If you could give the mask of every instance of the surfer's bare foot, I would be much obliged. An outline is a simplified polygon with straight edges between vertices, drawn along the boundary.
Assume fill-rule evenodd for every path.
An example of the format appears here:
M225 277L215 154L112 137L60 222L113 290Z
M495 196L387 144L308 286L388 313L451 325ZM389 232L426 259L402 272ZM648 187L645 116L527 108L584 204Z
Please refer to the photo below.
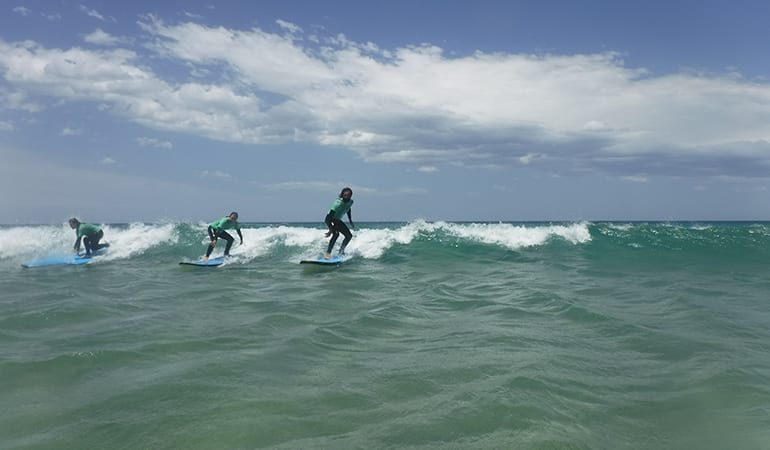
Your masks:
M327 253L326 252L325 259L330 259L332 258L331 253Z
M207 255L206 257L204 257L203 261L206 262L208 262L209 258Z

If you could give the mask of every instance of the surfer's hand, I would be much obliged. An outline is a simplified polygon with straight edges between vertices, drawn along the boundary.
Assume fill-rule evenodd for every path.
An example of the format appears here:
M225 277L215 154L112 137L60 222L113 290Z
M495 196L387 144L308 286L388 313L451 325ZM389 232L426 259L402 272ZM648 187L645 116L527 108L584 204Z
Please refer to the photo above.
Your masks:
M217 242L217 239L216 238L211 241L211 246L215 246Z
M241 238L240 243L240 245L243 245L243 241Z
M325 234L325 237L327 237L331 236L332 232L331 229L329 232L328 230Z

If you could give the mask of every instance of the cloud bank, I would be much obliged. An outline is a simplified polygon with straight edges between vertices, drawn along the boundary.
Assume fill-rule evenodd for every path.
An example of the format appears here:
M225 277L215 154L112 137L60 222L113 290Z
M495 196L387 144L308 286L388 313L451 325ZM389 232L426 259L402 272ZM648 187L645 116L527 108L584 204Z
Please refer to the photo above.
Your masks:
M748 80L735 73L714 74L685 72L659 75L626 66L620 53L543 55L478 52L450 58L442 48L428 44L383 50L375 43L354 43L342 35L324 37L306 33L300 26L278 20L279 33L208 26L197 21L169 24L151 15L138 21L142 34L136 47L99 29L84 41L111 46L98 49L44 47L36 42L0 42L0 96L17 99L0 107L33 113L54 102L92 102L113 115L152 129L252 145L292 143L346 148L368 161L410 163L423 172L435 172L443 165L479 167L527 167L554 173L606 173L639 183L655 175L765 177L770 163L770 84ZM163 68L171 64L180 69L171 74Z

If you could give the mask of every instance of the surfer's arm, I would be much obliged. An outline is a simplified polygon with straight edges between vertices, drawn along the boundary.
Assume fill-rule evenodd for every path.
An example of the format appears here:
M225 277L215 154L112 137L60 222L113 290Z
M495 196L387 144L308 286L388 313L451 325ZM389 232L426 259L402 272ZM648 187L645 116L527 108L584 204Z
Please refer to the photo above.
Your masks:
M238 235L240 239L240 244L243 244L243 236L240 228L237 228L236 230Z
M216 243L217 239L218 230L215 229L209 225L207 230L210 238L211 240L211 244L214 245Z
M352 210L349 209L347 212L348 220L352 228L355 228L354 221L353 223L352 216Z

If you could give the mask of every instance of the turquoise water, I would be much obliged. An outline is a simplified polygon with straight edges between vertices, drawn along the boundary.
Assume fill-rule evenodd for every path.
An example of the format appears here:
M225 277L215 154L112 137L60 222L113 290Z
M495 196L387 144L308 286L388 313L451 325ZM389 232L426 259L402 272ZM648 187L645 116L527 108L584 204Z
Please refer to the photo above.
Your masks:
M770 449L770 223L493 223L360 223L348 252L352 259L334 269L299 265L301 259L318 256L325 248L324 229L315 224L249 224L244 229L244 246L234 246L235 258L217 269L179 266L178 261L199 259L206 245L205 224L106 225L104 239L112 244L109 254L88 265L22 269L21 262L67 252L75 235L66 225L0 227L0 449L272 448L499 449Z

